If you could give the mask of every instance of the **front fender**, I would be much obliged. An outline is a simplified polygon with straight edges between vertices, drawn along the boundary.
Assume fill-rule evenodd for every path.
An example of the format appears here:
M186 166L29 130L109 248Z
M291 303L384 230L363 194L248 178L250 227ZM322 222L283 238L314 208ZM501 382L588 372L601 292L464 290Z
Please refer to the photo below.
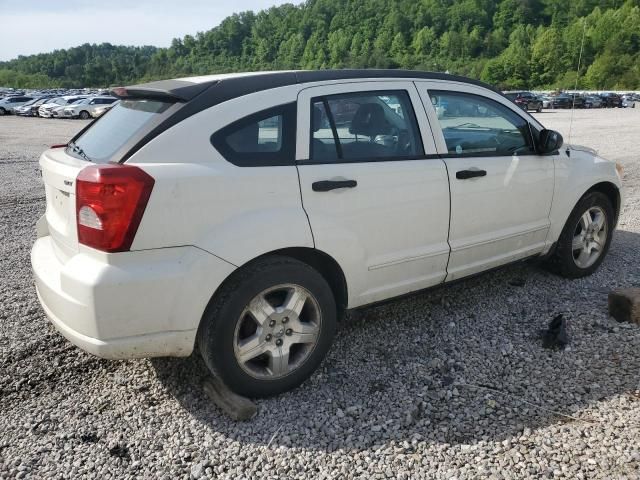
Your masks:
M622 184L615 167L615 163L600 157L593 151L569 147L568 149L563 149L560 154L554 157L555 177L554 195L550 215L551 228L548 237L547 245L550 245L557 241L572 210L586 192L596 185L602 183L607 183L612 185L617 189L620 196L620 203L617 208L620 212L622 205Z

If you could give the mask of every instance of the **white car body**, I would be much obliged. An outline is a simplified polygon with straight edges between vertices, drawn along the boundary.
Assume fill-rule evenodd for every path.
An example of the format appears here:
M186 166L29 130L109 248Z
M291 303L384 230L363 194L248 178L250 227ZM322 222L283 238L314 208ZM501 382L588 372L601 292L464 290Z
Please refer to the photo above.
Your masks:
M73 147L46 150L40 158L48 209L37 225L38 237L31 254L38 295L48 317L65 337L88 352L107 358L191 355L206 305L230 274L257 258L274 252L293 251L319 255L343 273L346 290L345 307L351 309L452 281L521 259L548 253L557 241L572 209L584 194L599 184L618 194L615 204L620 212L622 185L614 164L586 148L568 146L552 154L455 157L449 152L430 93L434 91L476 95L498 103L538 130L544 127L534 118L500 94L475 82L446 75L363 71L359 75L337 72L283 72L248 75L222 75L158 82L148 88L156 94L163 89L179 98L183 91L206 91L195 98L212 98L210 106L201 107L144 143L132 141L118 149L112 158L125 158L125 166L136 166L154 179L153 189L129 249L110 254L79 242L76 217L76 185L79 172L95 164L73 153ZM311 99L336 94L401 90L409 96L418 125L425 156L408 160L323 163L310 162ZM292 163L269 166L236 166L211 144L211 135L239 119L286 104L296 105L297 122ZM357 188L344 188L326 192L315 192L316 181L357 179ZM481 167L488 172L485 177L462 181L456 178L456 171L474 171ZM90 128L118 119L124 105L118 105ZM170 116L180 111L180 101L164 113Z
M92 117L95 110L118 100L114 97L102 96L95 96L93 97L88 97L82 101L76 102L63 108L59 114L60 117L71 118L85 117L87 119Z
M634 97L630 95L624 95L626 96L622 96L621 101L622 99L622 107L627 108L635 108L637 102L636 101Z
M71 103L78 100L84 98L88 98L85 96L65 96L54 98L39 107L38 113L40 117L47 118L51 118L53 115L53 111L62 107L63 108L67 106Z
M546 96L541 96L540 98L542 102L544 110L552 107L552 99Z
M97 106L97 107L90 110L90 115L94 118L98 118L103 115L117 104L117 100L116 102L109 104Z

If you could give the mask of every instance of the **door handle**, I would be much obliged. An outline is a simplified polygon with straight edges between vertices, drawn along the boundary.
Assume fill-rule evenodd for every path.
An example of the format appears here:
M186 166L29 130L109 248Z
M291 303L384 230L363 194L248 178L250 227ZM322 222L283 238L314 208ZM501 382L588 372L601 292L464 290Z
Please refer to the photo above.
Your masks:
M472 169L468 169L470 170L464 170L456 172L456 178L461 180L474 178L477 177L482 177L487 175L487 174L486 170Z
M353 188L357 186L357 181L353 180L324 180L311 183L313 191L318 192L325 192L330 191L335 189L346 188Z

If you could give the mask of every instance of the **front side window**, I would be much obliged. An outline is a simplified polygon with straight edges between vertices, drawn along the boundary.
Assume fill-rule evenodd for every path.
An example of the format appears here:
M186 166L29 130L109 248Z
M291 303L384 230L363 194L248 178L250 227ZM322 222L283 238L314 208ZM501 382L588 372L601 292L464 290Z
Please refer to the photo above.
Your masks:
M211 140L214 147L230 162L238 166L262 166L293 165L295 154L296 120L295 122L296 112L295 102L266 110L249 116L235 122L212 135Z
M419 136L419 130L407 91L390 91L388 92L360 92L319 97L312 100L312 105L310 158L314 161L329 162L407 159L423 155L424 151Z
M493 100L482 96L464 93L445 91L430 91L430 96L442 130L449 154L453 156L490 156L523 155L534 153L532 137L528 122L523 118L505 106Z

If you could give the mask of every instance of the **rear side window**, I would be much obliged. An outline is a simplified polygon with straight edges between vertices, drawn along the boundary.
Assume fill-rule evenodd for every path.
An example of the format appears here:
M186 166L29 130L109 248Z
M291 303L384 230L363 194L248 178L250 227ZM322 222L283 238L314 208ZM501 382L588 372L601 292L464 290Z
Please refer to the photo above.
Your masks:
M110 161L116 152L132 139L150 130L159 121L164 118L164 114L173 103L152 100L123 100L97 121L91 124L89 128L80 134L68 148L67 152L81 158L95 162L102 163Z
M238 166L266 166L293 165L295 158L296 112L295 102L262 111L239 120L211 135L211 144L231 163Z
M376 91L334 95L312 99L312 105L310 157L312 161L325 162L373 161L410 159L424 155L416 120L407 91Z

